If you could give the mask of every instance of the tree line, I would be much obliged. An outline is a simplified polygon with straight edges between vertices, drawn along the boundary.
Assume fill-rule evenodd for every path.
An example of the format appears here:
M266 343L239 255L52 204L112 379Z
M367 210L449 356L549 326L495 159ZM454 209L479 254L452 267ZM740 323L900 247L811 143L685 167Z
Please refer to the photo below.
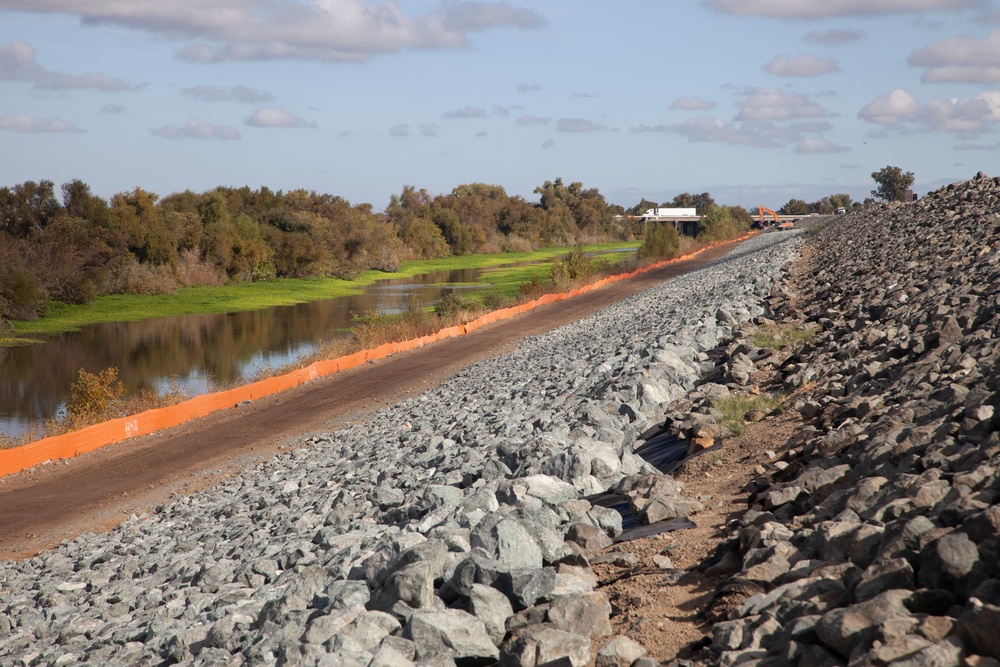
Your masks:
M636 224L614 217L620 207L611 206L597 190L556 179L539 186L540 203L509 195L499 186L476 183L456 187L451 193L434 196L409 186L392 198L385 212L375 212L369 204L353 205L341 197L304 190L280 190L221 187L199 194L187 191L162 197L140 188L116 194L107 200L93 194L88 184L76 179L62 185L59 193L51 180L31 181L0 189L0 319L30 319L44 313L49 302L85 303L100 295L123 293L150 294L173 293L178 287L281 278L333 277L350 278L367 269L395 271L403 260L462 254L528 250L545 246L634 239Z
M536 188L537 203L506 192L502 186L479 183L460 185L447 194L433 195L408 185L379 213L369 204L354 205L341 197L299 189L288 192L223 186L199 194L189 190L162 197L137 187L104 200L80 179L64 183L58 191L52 180L30 181L0 189L0 319L32 319L44 313L51 302L86 303L103 294L173 294L179 287L289 278L334 277L349 279L368 268L394 272L403 261L476 253L521 252L548 246L565 246L642 238L646 229L628 213L658 205L644 200L630 210L608 202L597 189L557 178ZM677 195L672 205L697 207L701 216L698 237L709 241L732 237L748 227L752 219L744 209L716 204L709 193Z

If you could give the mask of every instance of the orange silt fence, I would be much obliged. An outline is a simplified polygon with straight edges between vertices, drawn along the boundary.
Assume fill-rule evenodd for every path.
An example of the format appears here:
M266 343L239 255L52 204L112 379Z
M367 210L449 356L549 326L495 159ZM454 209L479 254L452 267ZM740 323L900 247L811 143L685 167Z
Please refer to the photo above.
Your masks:
M627 279L687 259L708 248L703 248L695 253L655 263L628 273L611 276L563 293L547 294L527 303L494 311L467 323L444 328L433 334L406 341L387 344L334 359L315 362L304 368L249 384L218 392L197 396L175 405L149 410L136 415L115 419L61 435L45 438L23 446L0 450L0 478L46 462L72 458L117 442L150 434L221 410L288 390L321 377L330 375L442 340L470 333L486 325L510 318L538 307L576 297L614 282ZM734 240L741 241L751 237L752 233Z

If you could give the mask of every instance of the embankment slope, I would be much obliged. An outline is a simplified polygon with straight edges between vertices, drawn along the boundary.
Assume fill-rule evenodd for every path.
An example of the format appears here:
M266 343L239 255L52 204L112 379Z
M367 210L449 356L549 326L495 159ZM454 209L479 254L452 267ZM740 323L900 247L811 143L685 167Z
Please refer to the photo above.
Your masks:
M736 572L720 583L719 592L744 591L727 616L709 628L713 643L700 659L714 664L779 665L929 665L996 664L1000 657L1000 338L1000 180L980 175L968 182L951 185L915 203L872 206L830 224L810 237L801 275L771 304L777 318L789 324L817 326L819 333L775 370L772 380L795 392L792 407L802 415L803 429L779 449L781 469L759 479L748 510L731 528L732 539L713 561L735 563Z

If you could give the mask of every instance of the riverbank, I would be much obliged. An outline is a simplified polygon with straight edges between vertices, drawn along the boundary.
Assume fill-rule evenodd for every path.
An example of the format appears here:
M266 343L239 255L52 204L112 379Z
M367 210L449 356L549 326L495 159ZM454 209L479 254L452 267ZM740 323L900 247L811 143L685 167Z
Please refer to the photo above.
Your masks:
M77 330L95 323L134 321L166 316L231 313L295 304L358 294L363 288L381 280L403 279L423 274L470 269L499 268L529 262L535 263L530 267L519 267L515 272L497 272L496 292L504 296L514 296L520 281L530 280L532 276L547 276L554 262L571 251L580 249L587 253L612 253L639 248L640 242L621 242L577 247L549 248L531 252L452 256L448 258L406 261L397 272L365 271L351 281L332 278L298 279L284 279L267 282L239 283L217 287L191 287L179 289L175 294L157 295L114 295L100 297L86 305L53 304L49 314L36 320L11 322L11 331L0 331L0 347L31 343L55 334Z

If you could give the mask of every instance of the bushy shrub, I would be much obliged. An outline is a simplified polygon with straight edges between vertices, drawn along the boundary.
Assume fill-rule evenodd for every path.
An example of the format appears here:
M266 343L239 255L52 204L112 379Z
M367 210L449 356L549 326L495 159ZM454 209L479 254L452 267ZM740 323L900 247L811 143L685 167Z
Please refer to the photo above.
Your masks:
M486 309L490 311L500 310L515 305L515 300L497 291L492 291L484 294L482 298L483 304Z
M523 283L519 286L519 291L522 296L527 297L532 297L545 291L545 283L537 276L533 276L530 281Z
M16 265L0 266L0 317L12 319L27 320L34 319L45 312L48 299L46 292L34 274L27 267Z
M564 286L577 280L585 278L591 275L595 272L595 268L585 253L580 248L572 251L561 260L556 262L552 267L551 276L552 282L557 286Z
M71 395L66 407L67 416L66 421L71 428L78 428L103 421L118 415L118 407L125 394L125 387L118 379L118 369L112 367L93 375L80 368L77 381L71 386Z
M699 221L697 237L699 241L708 242L721 241L736 238L747 230L749 226L744 220L742 221L733 214L733 210L727 206L713 205L705 208Z
M477 304L475 300L463 294L457 289L450 288L445 290L441 297L434 305L434 313L440 318L447 320L453 320L460 319L461 315L476 310Z
M680 237L673 225L666 223L648 223L646 229L646 236L638 251L639 258L644 260L669 259L677 255L680 245Z

